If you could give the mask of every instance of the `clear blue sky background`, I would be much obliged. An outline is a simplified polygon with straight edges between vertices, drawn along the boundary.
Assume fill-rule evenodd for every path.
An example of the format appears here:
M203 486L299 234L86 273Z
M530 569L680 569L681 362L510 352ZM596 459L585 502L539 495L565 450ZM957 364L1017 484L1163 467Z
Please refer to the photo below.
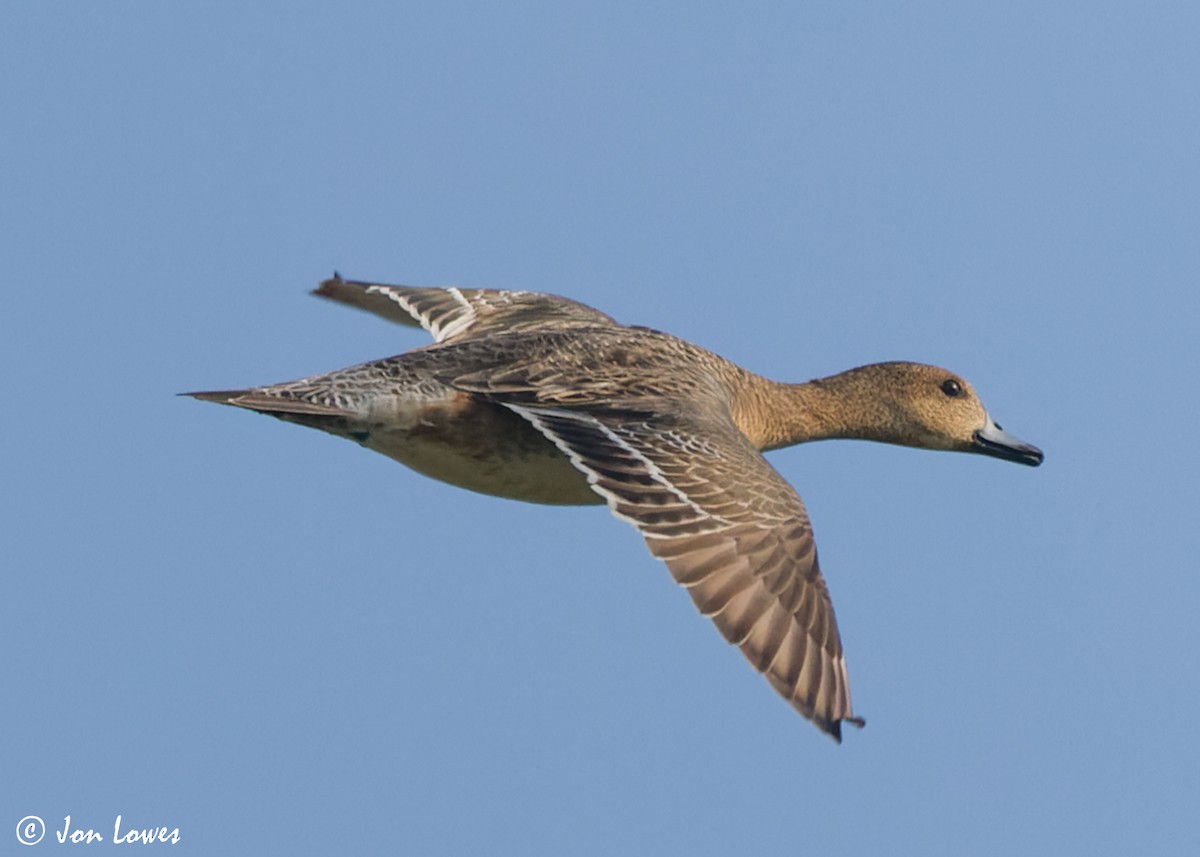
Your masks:
M113 820L181 828L180 854L767 854L1078 855L1200 853L1197 329L1200 324L1200 14L1191 3L1086 3L492 4L8 3L0 15L0 240L7 284L0 321L3 366L0 843L18 853L15 823L29 813L110 833ZM1039 471L987 459L850 443L815 444L771 456L808 502L843 631L857 708L870 722L838 747L793 713L695 611L633 531L601 510L534 507L464 493L325 435L175 396L180 391L281 381L401 352L425 337L305 295L336 267L348 276L406 283L526 288L568 294L627 321L668 329L772 377L797 381L884 358L931 361L967 375L1003 426L1047 451Z

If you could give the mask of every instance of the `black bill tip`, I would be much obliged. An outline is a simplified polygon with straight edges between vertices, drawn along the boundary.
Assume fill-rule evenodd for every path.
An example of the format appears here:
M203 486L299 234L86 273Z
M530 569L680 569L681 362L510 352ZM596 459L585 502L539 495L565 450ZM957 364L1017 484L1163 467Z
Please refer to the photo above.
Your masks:
M995 423L989 419L984 427L976 431L973 437L973 446L975 452L1030 466L1038 466L1044 461L1044 454L1040 449L1017 438L1004 431Z

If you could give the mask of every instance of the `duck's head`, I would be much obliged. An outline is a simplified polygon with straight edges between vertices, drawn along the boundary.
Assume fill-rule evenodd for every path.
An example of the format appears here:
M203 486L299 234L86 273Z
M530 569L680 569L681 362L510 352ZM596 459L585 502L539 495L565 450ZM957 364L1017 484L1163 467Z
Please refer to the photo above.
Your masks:
M941 368L917 363L894 362L877 364L852 371L867 376L856 380L869 380L877 395L887 404L889 429L896 432L888 441L925 448L979 453L1031 466L1041 465L1044 457L1040 450L1006 432L991 418L972 386L959 375Z

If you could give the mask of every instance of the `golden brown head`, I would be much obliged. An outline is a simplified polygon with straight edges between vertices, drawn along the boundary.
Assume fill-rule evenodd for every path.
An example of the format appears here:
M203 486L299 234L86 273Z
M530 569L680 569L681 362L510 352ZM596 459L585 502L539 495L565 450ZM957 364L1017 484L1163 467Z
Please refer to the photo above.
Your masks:
M1040 450L1003 431L991 418L971 385L957 374L934 366L907 362L888 362L865 366L810 383L825 393L824 404L837 410L843 437L855 437L929 449L973 452L1033 466L1039 465L1044 457Z

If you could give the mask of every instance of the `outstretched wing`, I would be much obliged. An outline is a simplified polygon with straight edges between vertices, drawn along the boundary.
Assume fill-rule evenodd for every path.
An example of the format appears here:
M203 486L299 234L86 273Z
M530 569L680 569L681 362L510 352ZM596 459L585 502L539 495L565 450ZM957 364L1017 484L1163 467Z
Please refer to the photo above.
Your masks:
M708 418L701 429L685 415L654 415L617 410L549 408L531 404L504 403L527 419L568 456L617 516L638 527L653 555L665 561L676 581L686 588L697 606L795 708L840 742L842 721L863 725L853 714L843 652L826 584L820 573L810 523L799 496L732 424L713 426Z
M365 310L397 323L425 328L437 342L460 341L502 331L531 330L546 327L561 330L570 328L619 326L611 317L586 305L561 297L536 292L474 289L413 287L345 280L335 273L333 278L323 281L313 294Z

